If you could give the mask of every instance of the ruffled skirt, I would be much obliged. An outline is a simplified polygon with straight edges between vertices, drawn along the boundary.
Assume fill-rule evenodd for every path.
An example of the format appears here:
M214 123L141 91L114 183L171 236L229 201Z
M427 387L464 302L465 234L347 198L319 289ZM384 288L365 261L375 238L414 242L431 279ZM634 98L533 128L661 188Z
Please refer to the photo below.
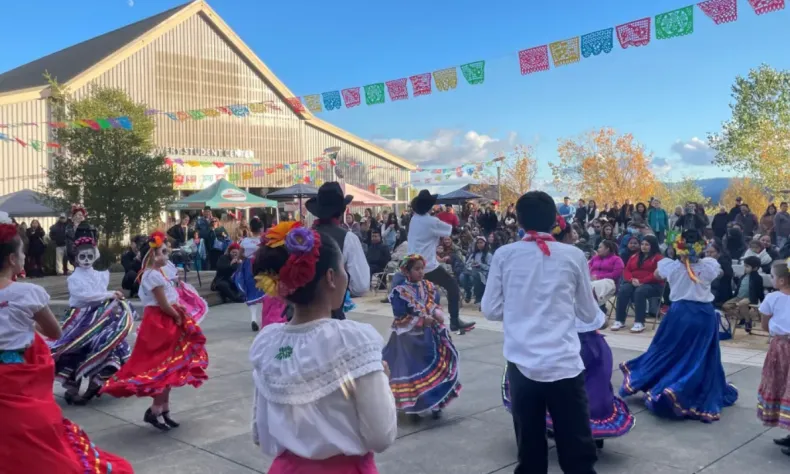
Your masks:
M658 416L675 419L689 418L709 423L719 419L722 408L733 405L739 396L735 387L727 383L721 359L719 343L719 318L711 304L681 300L673 303L658 329L647 352L633 360L619 364L625 378L619 394L624 397L641 391L646 393L646 407Z
M179 282L177 286L175 287L178 294L178 304L182 306L189 317L197 324L201 324L208 312L208 303L199 294L195 288L190 284L185 282Z
M277 456L269 469L268 474L311 474L315 473L328 474L378 474L373 455L369 453L363 456L349 456L339 455L323 460L313 460L302 458L290 452L286 451Z
M103 451L93 445L87 435L76 425L65 419L52 393L54 378L54 363L48 346L40 336L36 335L34 342L25 352L21 362L9 364L0 363L0 417L3 421L0 425L0 471L12 473L103 474L131 474L135 471L125 459Z
M581 355L585 368L585 388L587 393L590 413L590 425L594 439L605 439L619 437L628 433L635 426L635 419L625 402L614 395L611 379L613 370L613 359L612 352L605 339L598 331L579 334L581 345ZM507 371L507 366L503 375L502 390L503 405L510 413L511 404ZM553 421L548 413L546 419L547 429L553 429Z
M281 298L269 296L263 298L261 322L261 329L273 323L282 323L287 322L286 315L285 317L287 304Z
M186 315L183 308L176 307L182 314L183 321L180 326L157 306L146 306L137 339L130 358L124 366L106 382L101 392L117 397L151 397L161 394L166 388L191 385L197 388L207 379L208 356L205 347L206 339L198 325Z
M775 336L772 340L763 366L761 383L758 389L758 418L767 426L783 428L790 431L790 336Z
M383 350L383 359L388 363L391 374L390 383L397 409L408 414L418 414L443 408L458 396L462 387L458 379L458 354L450 338L448 330L443 326L433 326L416 329L399 335L392 331L389 341Z
M252 269L253 259L251 258L246 258L241 264L233 276L234 282L240 291L244 294L247 305L252 305L260 303L266 294L256 287L256 283Z
M56 379L66 387L78 387L83 378L88 378L94 383L101 385L109 376L118 371L129 358L131 351L126 339L132 328L135 315L130 305L124 300L111 299L90 308L70 308L63 323L61 338L49 344L55 364Z

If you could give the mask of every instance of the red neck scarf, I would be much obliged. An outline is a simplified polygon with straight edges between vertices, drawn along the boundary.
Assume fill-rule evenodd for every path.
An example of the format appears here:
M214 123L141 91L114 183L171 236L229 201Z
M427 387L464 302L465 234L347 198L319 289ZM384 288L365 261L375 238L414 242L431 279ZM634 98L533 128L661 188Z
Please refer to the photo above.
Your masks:
M556 242L555 238L550 234L546 233L541 233L534 231L527 231L525 237L521 240L528 242L535 242L538 246L538 247L544 255L549 256L551 255L550 250L546 242Z

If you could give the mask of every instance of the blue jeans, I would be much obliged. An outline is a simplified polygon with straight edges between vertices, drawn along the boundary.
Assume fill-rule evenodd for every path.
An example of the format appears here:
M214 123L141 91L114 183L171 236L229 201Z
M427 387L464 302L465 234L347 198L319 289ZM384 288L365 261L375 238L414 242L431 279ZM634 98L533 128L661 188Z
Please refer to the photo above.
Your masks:
M620 287L617 297L616 306L616 320L621 323L625 323L627 315L627 310L630 303L634 302L635 322L644 324L649 299L662 297L662 288L660 284L644 284L637 287L633 286L630 282L624 282Z
M482 283L480 276L477 272L464 271L459 277L461 288L464 291L465 299L469 300L472 296L472 291L474 290L475 301L478 302L482 299L485 287Z

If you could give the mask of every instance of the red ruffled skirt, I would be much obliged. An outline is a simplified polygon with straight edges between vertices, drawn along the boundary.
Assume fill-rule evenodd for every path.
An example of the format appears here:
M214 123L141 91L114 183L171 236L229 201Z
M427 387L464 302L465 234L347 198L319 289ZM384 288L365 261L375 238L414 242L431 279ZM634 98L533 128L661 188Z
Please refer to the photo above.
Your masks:
M267 474L379 474L375 464L373 454L369 453L363 456L348 456L340 455L322 460L311 460L300 457L288 451L285 451L276 457Z
M169 387L180 387L188 384L198 388L207 378L208 356L205 347L206 339L200 328L193 319L186 315L182 307L174 307L182 314L182 324L178 325L157 306L146 306L135 344L131 356L121 369L106 382L101 392L117 397L152 397L160 394Z
M54 380L54 363L48 346L40 336L36 335L33 343L24 354L24 363L14 364L0 364L0 464L0 472L7 474L55 473L60 474L131 474L135 471L125 459L103 451L93 445L86 434L78 426L63 418L61 410L55 401L52 391Z

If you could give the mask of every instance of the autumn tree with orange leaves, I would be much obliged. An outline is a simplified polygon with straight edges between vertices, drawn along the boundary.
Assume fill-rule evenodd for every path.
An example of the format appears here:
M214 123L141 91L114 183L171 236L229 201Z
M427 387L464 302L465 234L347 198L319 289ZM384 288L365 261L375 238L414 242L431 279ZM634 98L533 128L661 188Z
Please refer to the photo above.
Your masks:
M600 205L617 201L622 203L627 199L646 202L661 186L650 167L652 156L637 142L631 134L618 134L613 128L603 128L598 130L591 131L577 138L560 139L558 147L559 163L549 165L552 171L555 187L569 194L574 198L593 199Z
M757 182L748 178L737 178L731 180L729 185L723 192L720 198L720 205L725 207L729 211L730 208L735 205L735 199L740 196L743 200L743 203L748 204L752 212L759 216L763 215L771 201L764 188Z
M517 145L513 151L504 156L501 163L501 178L499 182L501 186L501 196L504 205L516 202L520 196L531 190L537 171L537 162L534 156L534 151L531 146ZM475 176L481 184L490 186L498 184L496 175L487 174ZM482 193L483 186L474 185L470 188L471 192Z

